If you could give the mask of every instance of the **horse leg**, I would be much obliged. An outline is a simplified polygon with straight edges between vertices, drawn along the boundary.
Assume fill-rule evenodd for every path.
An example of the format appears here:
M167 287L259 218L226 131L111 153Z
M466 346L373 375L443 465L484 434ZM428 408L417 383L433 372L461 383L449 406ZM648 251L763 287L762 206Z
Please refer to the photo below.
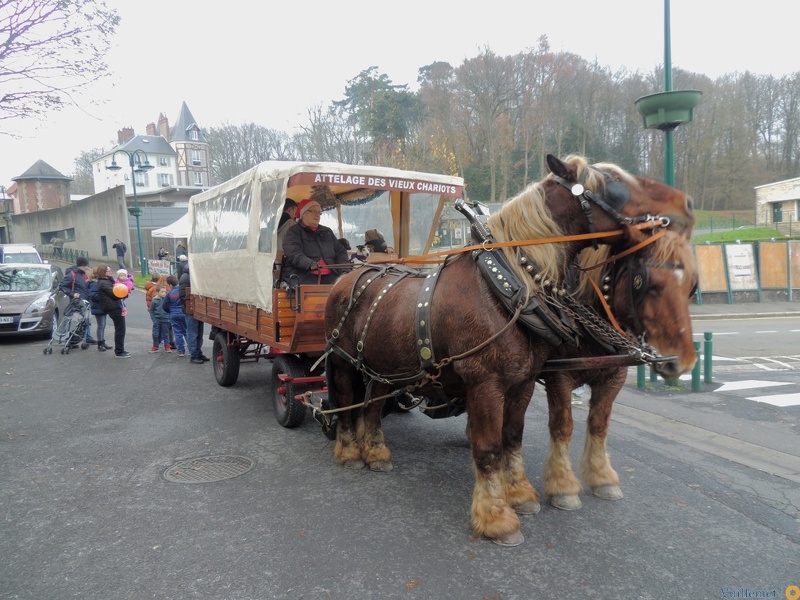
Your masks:
M538 513L541 507L538 500L538 493L528 480L525 470L522 455L522 441L524 426L524 418L536 381L530 383L509 391L505 405L503 429L503 475L506 499L518 514L529 515Z
M618 370L607 383L600 385L592 385L591 391L590 408L587 420L586 436L581 464L583 479L590 488L595 496L607 500L620 500L623 496L619 484L619 478L617 473L611 465L606 446L606 441L613 402L623 385L627 374L627 368Z
M502 440L503 418L503 391L498 380L478 384L469 388L467 403L469 414L468 420L475 478L471 510L471 526L475 536L485 536L501 546L517 546L525 540L520 530L520 522L517 514L511 507L506 499L503 471L503 444Z
M336 441L334 449L334 459L347 468L359 469L364 467L354 427L354 420L353 410L345 410L340 412L336 430ZM350 366L334 358L331 362L334 366L331 379L335 390L336 403L338 407L346 407L354 405L354 384L359 374Z
M553 506L562 510L578 510L582 505L578 494L581 488L580 482L573 472L570 456L570 442L573 429L573 421L571 407L572 392L574 381L568 373L555 372L546 376L546 389L549 411L550 451L545 463L543 473L545 484L545 495Z
M385 400L381 400L371 403L362 410L357 425L357 439L361 456L372 471L389 471L393 469L391 452L385 444L384 434L381 425L381 417ZM389 392L389 387L381 384L374 384L372 391L373 397L383 396Z

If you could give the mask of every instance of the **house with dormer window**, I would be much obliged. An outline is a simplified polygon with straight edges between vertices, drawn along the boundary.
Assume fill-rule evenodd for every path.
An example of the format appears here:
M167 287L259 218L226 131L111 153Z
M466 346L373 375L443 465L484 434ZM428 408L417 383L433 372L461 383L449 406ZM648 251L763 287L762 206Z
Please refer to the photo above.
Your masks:
M161 198L155 201L164 202L163 196L172 194L172 189L179 191L189 191L190 195L210 187L210 165L209 144L187 105L183 102L175 125L170 127L168 119L163 113L159 115L158 124L152 123L146 125L146 135L137 135L131 126L118 131L118 145L92 163L95 194L120 185L125 185L126 196L133 196L133 177L135 181L137 194L140 202L147 203L153 199L154 193ZM146 160L154 168L141 172L130 168L129 156L136 154L136 160ZM118 170L109 170L112 162L124 168Z

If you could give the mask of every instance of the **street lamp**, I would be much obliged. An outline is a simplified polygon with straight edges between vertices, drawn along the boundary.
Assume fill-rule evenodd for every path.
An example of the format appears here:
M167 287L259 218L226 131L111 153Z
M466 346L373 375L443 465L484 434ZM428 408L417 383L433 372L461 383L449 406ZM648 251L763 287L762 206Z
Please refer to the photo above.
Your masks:
M134 208L128 208L128 212L134 216L136 220L137 234L140 263L140 270L143 277L147 274L147 268L144 259L143 248L140 224L140 218L142 211L139 207L136 186L136 173L144 173L154 168L147 158L147 153L140 149L135 151L117 150L112 156L112 162L106 169L117 172L123 168L115 162L115 157L118 152L127 155L131 169L132 183L134 202Z

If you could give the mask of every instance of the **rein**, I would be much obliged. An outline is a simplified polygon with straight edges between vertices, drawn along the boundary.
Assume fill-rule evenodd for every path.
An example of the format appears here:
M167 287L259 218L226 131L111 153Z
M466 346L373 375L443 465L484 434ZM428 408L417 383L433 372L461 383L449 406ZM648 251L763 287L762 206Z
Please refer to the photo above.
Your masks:
M490 250L496 248L512 247L547 244L552 243L565 243L578 241L593 240L620 235L624 233L623 229L604 232L598 232L516 241L498 242L475 244L459 248L440 251L423 255L403 258L372 261L368 264L402 264L409 263L413 264L436 263L442 263L444 259L439 258L477 250ZM669 218L647 215L647 221L629 225L630 228L638 230L654 229L659 227L664 228L669 225ZM337 265L329 265L333 268Z

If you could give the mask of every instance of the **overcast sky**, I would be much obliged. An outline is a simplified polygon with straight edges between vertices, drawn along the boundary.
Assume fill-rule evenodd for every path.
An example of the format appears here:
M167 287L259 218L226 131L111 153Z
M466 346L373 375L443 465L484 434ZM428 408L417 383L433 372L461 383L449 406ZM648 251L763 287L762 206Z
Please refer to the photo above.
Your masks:
M291 132L311 107L343 98L346 82L373 65L397 84L407 84L415 91L418 69L435 61L446 61L455 67L487 47L499 55L511 55L536 46L540 36L546 33L553 51L569 51L607 67L651 72L664 62L664 0L527 0L494 0L484 3L444 0L405 0L395 3L354 0L267 2L228 0L218 5L185 0L107 0L122 18L109 60L113 76L79 97L80 106L52 114L45 120L2 124L4 134L13 131L19 139L0 134L0 185L8 185L40 158L66 175L72 174L74 158L83 150L114 145L118 129L131 125L138 135L163 112L173 125L184 100L202 128L249 123ZM672 66L712 77L743 71L780 76L800 71L800 53L796 47L800 0L764 0L737 4L718 0L670 0Z

